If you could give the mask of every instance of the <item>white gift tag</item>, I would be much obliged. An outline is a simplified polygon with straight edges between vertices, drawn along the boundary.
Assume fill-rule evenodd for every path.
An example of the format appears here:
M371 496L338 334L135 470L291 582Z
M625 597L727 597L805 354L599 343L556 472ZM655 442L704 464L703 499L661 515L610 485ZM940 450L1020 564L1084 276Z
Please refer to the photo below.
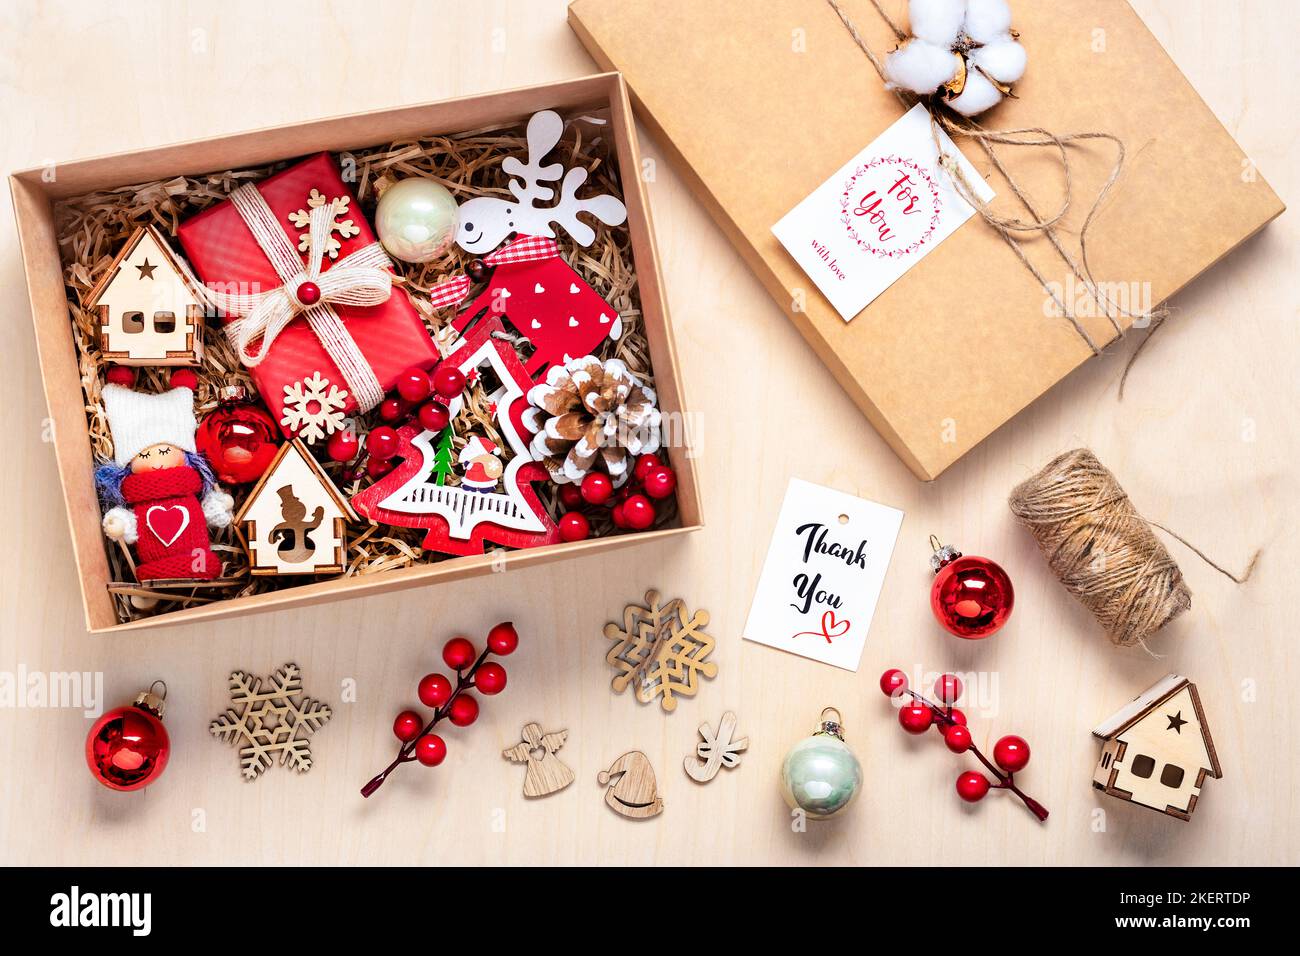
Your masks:
M792 478L780 511L743 634L748 639L856 672L903 517L900 510L802 480Z
M946 172L940 168L929 113L918 103L772 227L774 234L847 322L972 216L975 210L959 196ZM956 158L966 179L982 201L988 202L995 193L942 130L938 131L945 151Z

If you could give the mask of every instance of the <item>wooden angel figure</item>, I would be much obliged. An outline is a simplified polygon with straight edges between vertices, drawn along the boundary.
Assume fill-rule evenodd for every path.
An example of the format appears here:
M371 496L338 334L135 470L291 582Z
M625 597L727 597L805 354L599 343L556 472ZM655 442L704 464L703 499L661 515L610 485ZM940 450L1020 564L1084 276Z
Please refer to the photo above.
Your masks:
M101 524L107 537L137 546L136 577L138 581L177 579L209 580L221 576L222 562L211 548L208 527L223 528L231 524L234 499L220 488L206 459L196 451L193 394L189 388L178 387L154 396L110 383L101 392L114 444L114 461L97 467L95 478L100 497L108 507Z
M523 727L521 743L502 752L503 757L515 763L527 763L523 792L525 797L542 797L562 790L574 781L574 772L555 755L567 738L567 730L544 734L539 724L531 722Z

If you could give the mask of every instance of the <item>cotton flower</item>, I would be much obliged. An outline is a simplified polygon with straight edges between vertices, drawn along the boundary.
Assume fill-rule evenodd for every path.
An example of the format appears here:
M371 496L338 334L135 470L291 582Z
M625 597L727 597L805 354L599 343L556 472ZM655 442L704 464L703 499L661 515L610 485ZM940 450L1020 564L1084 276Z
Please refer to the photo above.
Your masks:
M948 105L963 115L974 116L992 107L1010 92L1010 85L1023 77L1028 56L1011 29L1011 10L1006 0L909 0L909 16L913 35L886 57L886 72L890 89L901 88L923 96L941 92Z

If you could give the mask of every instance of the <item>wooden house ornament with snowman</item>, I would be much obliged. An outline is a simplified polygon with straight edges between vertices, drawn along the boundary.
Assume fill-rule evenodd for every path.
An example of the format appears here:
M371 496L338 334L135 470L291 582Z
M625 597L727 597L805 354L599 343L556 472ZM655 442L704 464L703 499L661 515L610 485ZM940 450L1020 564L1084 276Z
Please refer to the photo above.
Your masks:
M1180 676L1171 673L1093 730L1093 735L1104 742L1101 757L1094 774L1093 786L1106 793L1188 822L1199 798L1201 787L1207 777L1222 778L1221 769L1195 684Z
M281 575L342 573L346 566L346 522L358 520L352 508L314 458L298 440L283 443L266 471L234 517L235 528L248 554L251 572L255 575Z
M86 299L85 308L98 312L101 353L106 360L125 365L153 365L170 366L199 364L202 357L203 303L173 250L153 226L144 226L134 232Z

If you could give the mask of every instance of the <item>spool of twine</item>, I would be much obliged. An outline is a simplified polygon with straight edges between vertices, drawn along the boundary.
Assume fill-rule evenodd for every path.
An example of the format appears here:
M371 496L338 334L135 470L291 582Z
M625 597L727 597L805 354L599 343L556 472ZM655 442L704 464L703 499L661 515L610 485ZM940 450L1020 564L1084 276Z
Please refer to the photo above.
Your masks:
M1186 545L1211 566L1239 584L1249 578L1259 555L1258 551L1240 578L1223 569L1175 533L1141 516L1115 477L1089 449L1074 449L1053 459L1037 474L1015 488L1008 499L1010 509L1033 536L1057 579L1093 614L1115 644L1126 647L1141 644L1191 606L1191 593L1176 562L1151 529L1158 527Z

